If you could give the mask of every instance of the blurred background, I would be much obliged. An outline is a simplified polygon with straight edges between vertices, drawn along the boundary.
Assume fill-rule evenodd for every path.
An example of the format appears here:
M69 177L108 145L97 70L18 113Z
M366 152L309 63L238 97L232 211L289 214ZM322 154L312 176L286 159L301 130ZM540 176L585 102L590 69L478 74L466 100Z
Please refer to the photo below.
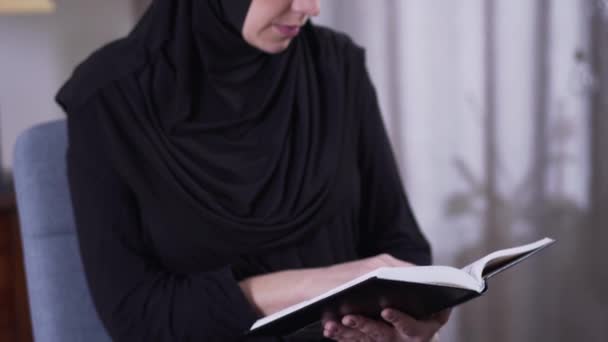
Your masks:
M379 94L384 117L413 209L433 248L435 263L461 267L495 249L526 243L549 235L559 242L535 257L492 279L487 294L458 308L442 332L441 341L606 341L608 333L608 266L604 264L608 232L608 0L322 0L322 15L313 21L346 32L367 50L367 62ZM103 44L126 34L148 4L143 0L57 0L53 10L25 14L3 13L0 0L0 136L3 191L10 194L12 151L17 135L31 125L64 117L52 97L79 61ZM19 261L18 236L5 230L0 232L0 325L0 342L5 335L27 340L27 333L9 331L28 327Z

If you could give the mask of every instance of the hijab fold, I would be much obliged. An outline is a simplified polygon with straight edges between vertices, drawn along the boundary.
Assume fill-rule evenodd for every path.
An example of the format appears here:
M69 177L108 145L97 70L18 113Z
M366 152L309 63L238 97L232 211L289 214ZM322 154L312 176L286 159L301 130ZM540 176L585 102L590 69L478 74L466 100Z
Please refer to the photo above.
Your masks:
M166 210L166 216L176 212L197 217L196 226L180 227L200 236L201 248L243 254L293 243L326 223L340 206L336 195L345 140L344 126L341 104L344 100L343 87L337 81L336 73L322 63L314 25L309 21L286 50L277 54L268 54L247 44L240 34L251 0L156 0L128 37L97 52L96 65L82 65L58 94L57 99L69 115L81 115L79 107L87 103L94 103L113 165L136 192L148 192L160 210Z

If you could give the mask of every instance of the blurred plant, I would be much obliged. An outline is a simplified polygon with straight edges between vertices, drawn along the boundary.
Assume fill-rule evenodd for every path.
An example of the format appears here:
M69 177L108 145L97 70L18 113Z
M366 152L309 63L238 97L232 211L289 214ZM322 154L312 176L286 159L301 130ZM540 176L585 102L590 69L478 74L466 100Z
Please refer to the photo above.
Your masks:
M587 96L597 89L597 79L592 71L592 67L584 51L579 49L575 52L574 61L569 77L569 84L573 95L579 95Z
M587 17L590 18L596 15L598 15L603 18L608 18L608 0L588 0L587 4L591 4L587 7Z
M454 168L466 185L466 189L449 195L444 203L444 214L450 218L458 218L472 215L481 219L487 209L487 204L492 203L501 227L512 228L518 221L534 227L538 224L539 218L554 227L563 226L572 227L573 221L579 221L587 212L573 199L568 196L564 188L565 174L568 164L577 163L577 157L568 153L567 147L575 138L576 116L567 115L568 103L578 97L591 95L597 83L583 50L576 50L573 56L572 65L569 75L567 90L554 100L555 106L550 108L555 113L548 116L546 144L551 148L547 149L547 158L535 159L527 173L519 183L512 187L512 191L501 190L500 186L487 184L483 177L475 175L461 158L454 159ZM532 192L535 180L534 171L539 170L546 170L554 176L553 191L545 197L545 203L536 203ZM498 179L507 179L498 155L497 160ZM481 105L470 106L473 110L482 111ZM474 104L479 102L469 99L467 103ZM535 165L544 160L547 165ZM608 0L601 2L608 4Z

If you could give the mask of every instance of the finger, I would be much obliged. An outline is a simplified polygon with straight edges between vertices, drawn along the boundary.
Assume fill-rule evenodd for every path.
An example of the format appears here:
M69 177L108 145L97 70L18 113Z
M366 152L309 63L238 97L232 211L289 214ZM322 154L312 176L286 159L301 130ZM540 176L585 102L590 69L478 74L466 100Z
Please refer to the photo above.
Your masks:
M375 320L360 316L348 315L342 318L342 324L350 328L359 330L359 331L367 336L374 341L390 341L394 339L395 335L395 328L392 326L384 322Z
M325 337L338 341L344 341L371 342L375 342L371 338L365 335L357 330L341 326L336 332L330 332L324 333Z
M390 267L401 267L416 266L415 264L396 258L392 255L388 253L384 253L378 256L378 258L386 265Z
M425 337L432 336L441 327L439 322L433 320L421 321L417 320L410 316L404 313L394 309L387 308L382 311L381 315L385 320L393 325L400 334L409 337Z
M333 321L328 321L324 326L324 336L338 341L350 341L373 342L366 335L359 331L345 326L337 322Z

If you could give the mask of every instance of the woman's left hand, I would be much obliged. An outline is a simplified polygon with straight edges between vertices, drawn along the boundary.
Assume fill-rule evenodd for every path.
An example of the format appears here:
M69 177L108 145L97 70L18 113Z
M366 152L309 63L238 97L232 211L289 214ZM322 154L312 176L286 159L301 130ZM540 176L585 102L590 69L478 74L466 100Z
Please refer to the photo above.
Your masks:
M406 314L394 309L387 308L382 311L381 315L384 321L373 320L362 316L352 315L347 315L343 317L341 322L331 321L324 322L324 336L340 342L354 341L375 342L430 342L437 332L448 320L451 313L451 309L444 310L432 316L430 319L422 321L417 320Z

